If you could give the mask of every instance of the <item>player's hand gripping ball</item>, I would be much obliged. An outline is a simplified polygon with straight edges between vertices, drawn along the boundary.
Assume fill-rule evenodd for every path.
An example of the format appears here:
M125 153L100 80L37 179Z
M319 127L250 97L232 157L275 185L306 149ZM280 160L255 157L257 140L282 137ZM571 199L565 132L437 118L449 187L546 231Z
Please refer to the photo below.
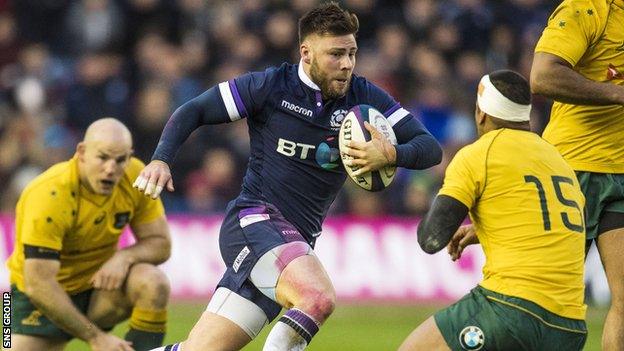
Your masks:
M371 141L371 134L365 127L364 122L367 122L376 129L389 140L392 145L396 145L397 141L392 127L383 114L371 106L362 104L355 106L349 110L342 123L339 133L339 144L340 154L346 171L348 175L357 185L366 190L371 191L379 191L390 185L393 180L396 173L396 166L386 166L378 170L367 172L359 175L353 174L361 167L357 165L347 165L354 158L346 153L346 143L350 141L367 142Z

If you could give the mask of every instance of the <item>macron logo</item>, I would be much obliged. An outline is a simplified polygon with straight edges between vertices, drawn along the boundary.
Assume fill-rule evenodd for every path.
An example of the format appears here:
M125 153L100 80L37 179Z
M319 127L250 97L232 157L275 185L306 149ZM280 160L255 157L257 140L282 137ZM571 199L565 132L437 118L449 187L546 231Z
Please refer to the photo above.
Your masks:
M287 109L298 113L303 115L307 117L312 117L313 113L312 110L304 108L286 101L287 100L282 100L281 105L283 107Z

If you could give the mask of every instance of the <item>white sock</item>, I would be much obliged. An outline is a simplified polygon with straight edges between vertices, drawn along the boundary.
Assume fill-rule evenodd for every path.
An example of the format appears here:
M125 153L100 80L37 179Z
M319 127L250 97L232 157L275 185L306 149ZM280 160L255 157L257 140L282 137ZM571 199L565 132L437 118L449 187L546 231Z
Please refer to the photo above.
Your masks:
M264 345L263 351L301 351L305 349L313 337L318 331L318 325L314 319L300 310L293 308L286 312L275 325L268 335Z
M271 330L264 344L263 351L301 351L305 349L308 343L292 328L286 324L280 321L278 321Z

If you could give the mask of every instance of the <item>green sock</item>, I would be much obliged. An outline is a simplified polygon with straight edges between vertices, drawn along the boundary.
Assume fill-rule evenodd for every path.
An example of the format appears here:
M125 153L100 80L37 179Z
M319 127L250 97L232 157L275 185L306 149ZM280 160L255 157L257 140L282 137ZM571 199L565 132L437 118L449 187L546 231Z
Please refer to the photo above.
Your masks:
M161 332L151 332L138 330L130 328L125 336L125 340L132 342L132 347L137 351L144 351L151 350L158 347L162 345L164 339L165 333Z
M125 337L125 340L133 342L132 347L137 351L145 351L154 349L162 345L166 328L167 314L166 310L152 310L135 307L132 312L129 324L129 330Z

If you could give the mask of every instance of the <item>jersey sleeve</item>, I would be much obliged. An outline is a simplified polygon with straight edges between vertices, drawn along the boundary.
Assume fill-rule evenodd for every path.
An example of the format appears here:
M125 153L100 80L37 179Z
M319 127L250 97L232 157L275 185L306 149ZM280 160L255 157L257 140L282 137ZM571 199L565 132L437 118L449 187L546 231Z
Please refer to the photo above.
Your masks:
M242 75L234 79L219 84L219 90L225 106L228 112L229 117L233 120L241 118L259 118L260 114L258 113L264 106L271 90L278 71L274 68L270 68L262 72L253 72Z
M566 0L557 7L550 17L546 26L535 48L535 52L546 52L557 56L565 60L573 66L582 58L588 47L592 45L598 39L601 34L601 22L599 12L592 1L576 1Z
M275 74L273 68L262 72L248 73L237 78L221 83L209 89L202 94L180 106L171 116L164 129L151 160L160 160L171 165L179 148L194 130L203 125L210 125L236 121L242 118L253 117L264 103L270 89L272 78Z
M21 201L19 214L16 221L20 223L21 240L22 244L49 248L54 250L61 251L63 244L63 240L66 234L70 229L72 222L72 210L63 199L64 194L57 189L53 188L48 188L44 185L40 185L39 187L31 190L25 194ZM68 198L70 194L66 194Z
M485 156L474 143L461 149L456 155L447 167L443 186L439 192L439 195L447 195L461 202L470 209L481 195L485 185Z

